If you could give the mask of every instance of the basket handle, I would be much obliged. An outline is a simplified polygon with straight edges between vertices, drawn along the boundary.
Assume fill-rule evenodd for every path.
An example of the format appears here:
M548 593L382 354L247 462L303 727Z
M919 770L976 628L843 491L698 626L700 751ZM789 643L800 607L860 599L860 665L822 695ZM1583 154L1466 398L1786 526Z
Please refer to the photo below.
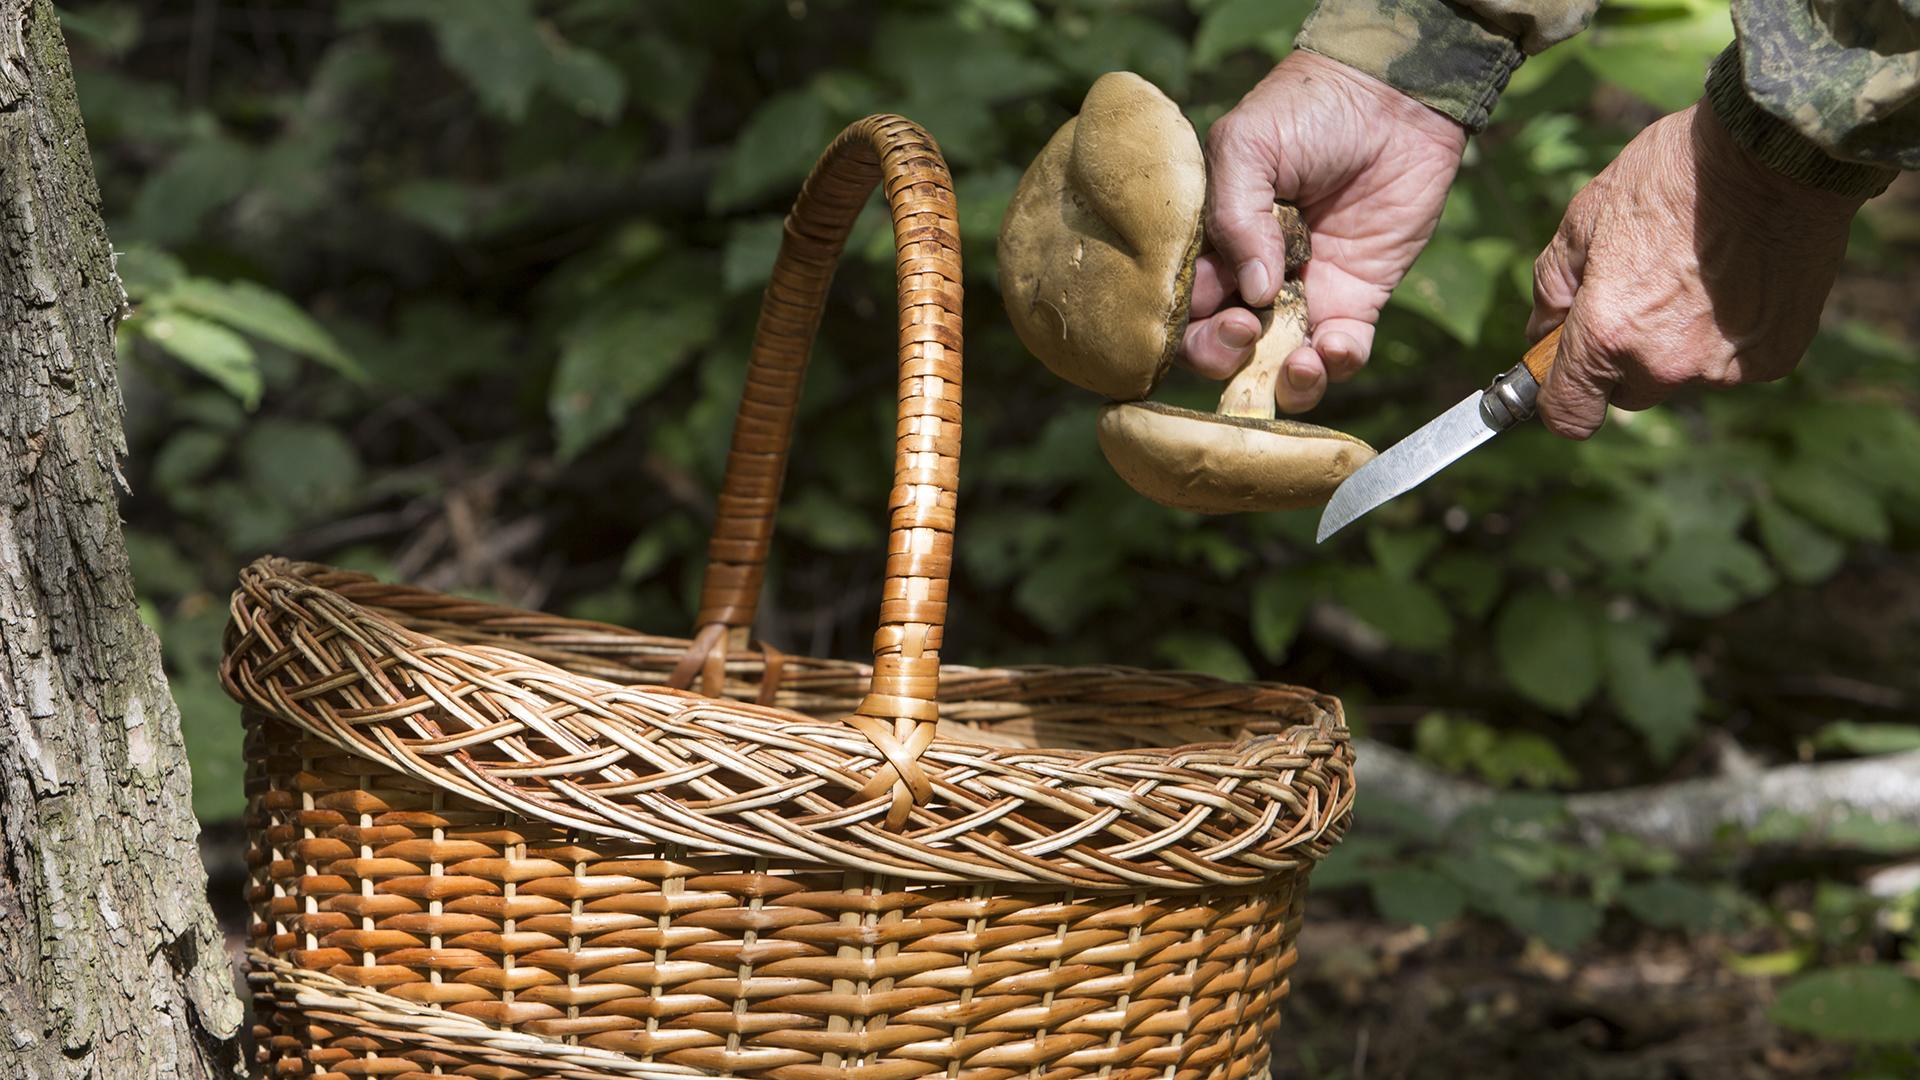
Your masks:
M881 182L894 224L898 289L898 409L887 565L869 691L848 719L887 759L859 797L892 793L891 827L903 825L912 806L931 797L931 785L916 762L934 736L940 643L946 614L961 432L962 262L951 178L936 143L921 127L899 116L875 115L851 124L828 147L808 177L785 224L783 239L763 301L711 537L694 646L673 675L683 687L701 670L715 689L727 647L744 647L759 597L804 374L838 256L867 195Z

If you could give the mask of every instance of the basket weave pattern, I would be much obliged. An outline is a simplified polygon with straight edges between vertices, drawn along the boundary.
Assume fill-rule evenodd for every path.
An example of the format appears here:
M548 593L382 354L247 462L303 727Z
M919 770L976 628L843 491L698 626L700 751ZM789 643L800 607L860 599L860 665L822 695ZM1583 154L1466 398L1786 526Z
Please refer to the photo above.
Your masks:
M698 634L683 640L519 611L269 557L246 569L235 597L223 677L247 716L253 967L261 1063L276 1075L903 1080L924 1076L1231 1080L1262 1075L1299 924L1307 872L1342 832L1352 797L1351 752L1337 701L1303 689L1116 668L978 669L940 663L959 442L959 259L950 185L930 138L897 116L858 123L830 148L795 208L765 305L717 516ZM889 197L900 255L900 411L886 583L872 664L788 656L748 641L808 348L841 242L876 182Z

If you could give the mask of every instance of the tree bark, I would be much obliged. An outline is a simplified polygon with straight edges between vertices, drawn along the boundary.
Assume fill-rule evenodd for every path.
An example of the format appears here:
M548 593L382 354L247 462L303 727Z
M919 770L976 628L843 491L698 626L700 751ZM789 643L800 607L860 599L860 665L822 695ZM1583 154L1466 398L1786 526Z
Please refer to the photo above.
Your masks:
M241 1008L205 892L183 742L154 635L139 618L115 501L124 439L113 335L125 305L104 227L64 42L49 0L0 0L0 711L0 1077L195 1078L239 1073Z

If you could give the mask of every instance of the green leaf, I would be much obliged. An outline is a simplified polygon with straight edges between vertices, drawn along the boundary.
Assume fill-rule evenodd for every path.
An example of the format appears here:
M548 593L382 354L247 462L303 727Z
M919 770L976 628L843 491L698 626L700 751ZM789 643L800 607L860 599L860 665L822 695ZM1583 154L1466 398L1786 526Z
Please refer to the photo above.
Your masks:
M1422 564L1445 541L1444 533L1436 527L1394 528L1374 526L1367 529L1366 541L1375 563L1388 576L1402 580L1411 579Z
M1206 11L1194 36L1192 66L1204 71L1217 67L1228 54L1244 48L1257 48L1276 60L1291 50L1294 38L1312 6L1311 0L1223 0Z
M968 249L969 271L978 265L983 274L989 273L997 263L980 264L981 257L993 256L999 228L1020 178L1020 170L1009 164L973 169L956 181L955 197L962 238L967 244L978 245Z
M1481 327L1491 308L1498 274L1514 250L1512 242L1497 238L1483 238L1467 241L1441 235L1432 239L1392 295L1388 303L1426 317L1466 346L1479 343Z
M850 507L821 488L806 488L785 500L779 511L780 527L824 550L841 551L879 548L882 538L878 520L866 508Z
M359 382L367 377L360 365L344 352L328 332L284 295L250 281L219 282L201 278L188 278L166 293L167 304L217 321L314 360L335 371Z
M1762 545L1789 580L1802 585L1816 584L1831 576L1841 566L1846 554L1846 545L1814 527L1775 500L1764 499L1755 504L1756 522Z
M1920 1036L1920 983L1892 965L1872 964L1834 967L1801 975L1783 988L1770 1011L1770 1019L1783 1026L1830 1040L1863 1043L1911 1044Z
M186 276L186 271L179 259L170 253L147 245L137 244L115 254L115 269L130 300L138 303L166 290Z
M1204 631L1177 630L1161 636L1155 643L1155 653L1176 669L1197 672L1236 682L1251 682L1256 675L1238 648L1220 635Z
M1741 976L1759 978L1776 978L1796 973L1804 969L1812 958L1812 944L1760 954L1727 954L1722 958L1729 970Z
M1089 84L1104 73L1119 70L1136 72L1171 96L1178 97L1185 93L1188 76L1188 44L1183 37L1161 22L1125 12L1106 12L1095 18L1070 21L1055 34L1041 36L1052 48L1055 58L1082 82Z
M1530 732L1515 732L1506 734L1496 742L1487 758L1480 763L1480 771L1493 783L1499 786L1522 786L1536 788L1569 786L1578 782L1579 775L1554 744L1543 736Z
M1366 883L1398 857L1399 843L1387 837L1349 834L1313 869L1312 884L1316 892Z
M270 418L254 425L240 440L240 459L252 487L308 520L347 506L361 495L361 467L356 449L341 433L324 424Z
M190 143L147 178L134 199L127 237L165 246L181 245L200 235L206 216L247 190L251 182L256 156L246 147L222 136Z
M1884 507L1874 493L1837 469L1803 461L1796 461L1773 471L1769 476L1769 487L1781 503L1823 528L1848 538L1874 543L1885 543L1891 531Z
M1751 507L1751 499L1741 486L1731 482L1733 470L1727 462L1697 457L1662 471L1652 487L1666 518L1668 528L1675 536L1710 533L1733 534L1745 523ZM1643 415L1659 415L1658 411Z
M1604 18L1576 46L1588 67L1602 80L1625 89L1668 112L1680 110L1699 99L1704 70L1734 36L1727 8L1724 4L1689 4L1672 8L1662 18L1638 18L1628 22Z
M621 424L633 406L649 397L686 363L694 351L711 341L717 327L717 303L687 298L669 309L629 308L591 319L567 335L549 396L549 411L556 433L557 454L568 461Z
M1027 99L1046 93L1061 81L1058 67L1026 55L1015 40L999 32L969 30L948 16L912 14L885 15L875 35L871 51L875 70L899 84L911 100L965 102L977 110L982 105ZM925 124L946 146L947 135L939 126Z
M244 730L238 705L224 692L211 667L169 673L169 689L179 710L181 730L191 772L193 805L196 817L203 823L231 820L240 816L245 810Z
M1905 856L1920 848L1920 826L1905 820L1876 818L1864 812L1840 814L1816 826L1817 833L1830 846L1894 856Z
M1284 659L1301 626L1313 596L1312 588L1299 574L1277 571L1261 577L1254 587L1250 600L1250 630L1256 646L1266 659L1276 663Z
M171 498L177 493L187 489L203 478L210 469L225 455L228 441L223 435L197 427L186 427L167 438L153 457L153 477L163 492Z
M733 140L733 146L718 172L708 198L716 211L740 207L784 186L795 185L805 176L832 135L833 121L824 102L808 91L794 91L773 96L763 103Z
M1733 912L1723 896L1713 891L1670 877L1662 877L1645 881L1629 883L1621 888L1618 897L1623 906L1638 919L1651 926L1664 929L1677 929L1700 933L1730 926Z
M200 586L199 574L190 561L167 539L156 534L130 528L123 533L130 565L139 594L143 597L176 597L195 590Z
M1824 750L1835 750L1864 755L1896 753L1920 750L1920 725L1889 723L1869 723L1853 721L1837 721L1825 725L1816 732L1812 740L1815 747Z
M1373 902L1384 920L1399 923L1412 923L1434 928L1459 916L1465 908L1466 895L1456 883L1445 876L1428 870L1405 866L1387 868L1374 875L1370 883Z
M1435 652L1445 648L1451 640L1453 628L1452 618L1435 593L1423 583L1395 578L1376 568L1352 568L1341 573L1334 579L1333 597L1343 607L1398 646L1419 651Z
M129 329L137 327L139 334L191 368L216 382L251 410L257 406L263 389L263 382L254 351L247 341L222 325L184 312L163 311L137 320Z
M1751 844L1783 846L1821 845L1829 849L1843 849L1894 855L1905 855L1920 847L1920 826L1898 819L1877 819L1867 813L1841 809L1818 814L1791 813L1783 810L1769 813L1747 829L1745 839Z
M1060 636L1074 629L1095 612L1120 607L1130 602L1134 594L1124 575L1115 573L1112 564L1070 549L1032 565L1016 587L1013 596L1015 606L1050 633Z
M1689 614L1710 616L1725 614L1743 603L1761 596L1773 588L1776 580L1763 556L1755 548L1734 536L1714 529L1698 529L1673 535L1666 546L1646 567L1635 583L1644 596Z
M1652 640L1626 623L1609 623L1603 636L1607 663L1607 692L1623 717L1643 736L1656 760L1667 761L1697 731L1699 713L1706 699L1694 667L1681 655L1672 653L1655 661Z
M686 48L682 43L665 34L646 34L629 44L636 56L625 67L631 100L638 106L648 109L658 119L671 123L682 123L700 100L706 73L712 59L701 50Z
M1652 499L1597 498L1572 494L1549 499L1530 516L1508 549L1516 562L1539 569L1584 572L1594 567L1628 567L1651 555L1660 536L1660 521Z
M1520 932L1538 939L1557 952L1569 952L1586 942L1599 930L1603 914L1599 906L1589 900L1541 893L1519 892L1504 895L1491 901L1495 913Z
M1570 716L1598 689L1601 675L1600 644L1593 611L1582 602L1539 589L1519 593L1503 607L1494 627L1495 653L1507 681L1523 698L1552 712Z
M610 124L619 117L626 101L626 82L619 68L596 53L557 40L551 42L545 81L550 90L580 114Z
M1451 773L1476 773L1497 787L1524 786L1542 788L1576 783L1580 777L1550 740L1531 732L1503 732L1477 721L1437 712L1424 715L1415 727L1415 748L1419 755Z
M784 218L777 215L765 215L734 222L728 232L722 260L722 285L729 294L737 294L764 286L769 279L784 233Z
M1668 761L1697 729L1699 712L1704 700L1704 693L1694 669L1680 656L1670 655L1657 663L1645 666L1633 665L1614 668L1610 675L1609 692L1625 718L1643 735L1657 760Z
M388 190L381 199L383 205L398 216L423 228L444 240L457 241L468 236L474 224L475 215L469 186L448 181L429 178L420 178L403 182Z
M1480 620L1486 616L1498 596L1503 577L1502 565L1497 561L1472 552L1459 551L1442 553L1428 567L1424 575L1426 581L1452 602L1453 606L1470 620Z
M438 0L361 0L343 7L340 17L342 26L353 27L380 21L420 21L431 29L444 62L462 76L488 111L515 122L523 118L533 93L548 74L552 59L529 0L464 0L458 4Z

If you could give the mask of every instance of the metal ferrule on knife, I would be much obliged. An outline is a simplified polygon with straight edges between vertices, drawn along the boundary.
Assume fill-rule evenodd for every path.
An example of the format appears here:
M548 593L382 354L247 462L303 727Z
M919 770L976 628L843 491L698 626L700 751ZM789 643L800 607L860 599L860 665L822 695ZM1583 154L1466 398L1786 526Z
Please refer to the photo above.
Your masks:
M1497 431L1503 431L1533 416L1540 385L1526 365L1518 364L1494 379L1480 399L1480 416L1487 425Z
M1471 394L1353 472L1334 492L1323 513L1315 536L1318 543L1370 510L1407 491L1498 434L1533 416L1542 380L1547 377L1557 357L1561 330L1557 326L1531 347L1521 362L1496 378L1486 390Z

